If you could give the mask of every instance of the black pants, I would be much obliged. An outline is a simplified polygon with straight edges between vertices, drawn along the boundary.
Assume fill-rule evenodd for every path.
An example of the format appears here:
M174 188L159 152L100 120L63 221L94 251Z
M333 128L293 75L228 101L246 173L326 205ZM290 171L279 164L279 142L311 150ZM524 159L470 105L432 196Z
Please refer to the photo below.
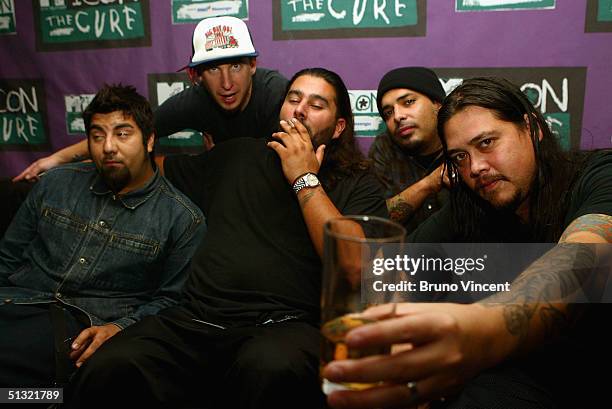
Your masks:
M52 387L56 382L56 358L55 329L52 324L49 309L51 304L33 305L2 303L0 307L0 387ZM65 327L61 332L67 334L65 338L72 338L79 334L84 326L77 321L72 313L60 306L56 306L64 316ZM67 341L65 346L57 346L64 349L61 357L66 359L59 363L62 367L76 369L70 360L68 354L70 341Z
M519 359L512 360L483 372L467 383L462 391L456 396L447 398L446 402L433 404L431 409L592 409L607 406L605 402L609 402L609 376L604 375L612 366L612 355L609 351L609 337L594 336L585 332L586 337L582 340L568 337L560 337L556 342L544 346ZM602 320L597 323L601 326L606 321ZM609 310L610 305L600 305Z
M320 389L318 375L319 329L305 322L288 321L261 326L240 326L224 329L193 321L194 316L183 307L172 307L155 316L149 317L119 333L101 347L79 371L66 392L69 407L110 407L124 402L126 395L139 402L139 407L262 408L324 408L324 397Z

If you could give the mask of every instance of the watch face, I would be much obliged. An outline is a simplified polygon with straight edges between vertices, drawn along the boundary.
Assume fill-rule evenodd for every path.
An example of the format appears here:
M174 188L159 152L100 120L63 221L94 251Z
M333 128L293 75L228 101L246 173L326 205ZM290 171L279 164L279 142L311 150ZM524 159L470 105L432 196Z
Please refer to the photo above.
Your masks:
M317 176L313 174L307 174L305 178L306 184L309 186L317 186L319 183Z

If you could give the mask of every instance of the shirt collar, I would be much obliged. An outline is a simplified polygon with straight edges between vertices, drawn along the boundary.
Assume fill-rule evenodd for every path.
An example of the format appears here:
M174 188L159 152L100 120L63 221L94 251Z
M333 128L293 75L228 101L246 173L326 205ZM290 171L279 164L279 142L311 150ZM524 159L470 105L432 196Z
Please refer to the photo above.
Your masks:
M93 194L102 196L105 195L111 195L114 200L118 200L125 207L133 210L145 202L154 194L156 189L160 182L161 178L158 168L156 167L154 174L141 188L131 191L125 194L115 194L107 185L99 173L97 172L89 188Z

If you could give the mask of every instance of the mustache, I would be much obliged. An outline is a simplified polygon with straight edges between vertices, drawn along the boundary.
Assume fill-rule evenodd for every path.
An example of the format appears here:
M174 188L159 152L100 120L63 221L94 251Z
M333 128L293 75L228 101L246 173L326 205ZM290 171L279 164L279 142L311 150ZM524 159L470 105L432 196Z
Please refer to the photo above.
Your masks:
M402 132L403 129L408 127L413 128L418 128L418 125L413 121L401 121L398 125L396 129L395 134L398 135Z
M412 120L410 121L406 120L402 120L398 125L398 129L400 129L406 127L416 127L418 126L416 122Z
M495 174L493 175L484 175L478 178L476 182L476 189L480 189L487 185L500 180L506 180L506 177L501 174Z
M102 159L102 163L111 161L112 162L123 163L123 161L119 159L114 156L104 156Z
M299 119L294 117L293 119L299 121L306 129L311 136L313 135L311 126L303 120ZM280 125L280 123L277 123L275 132L284 132L284 131ZM279 118L279 122L284 119L286 122L289 118L283 119L285 118Z

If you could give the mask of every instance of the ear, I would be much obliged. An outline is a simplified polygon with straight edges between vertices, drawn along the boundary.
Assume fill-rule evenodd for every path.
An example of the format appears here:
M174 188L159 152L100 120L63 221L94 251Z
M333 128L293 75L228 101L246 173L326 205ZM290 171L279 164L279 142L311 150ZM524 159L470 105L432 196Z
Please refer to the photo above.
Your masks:
M343 118L339 118L336 122L334 133L332 137L332 139L334 139L339 138L341 134L344 130L346 126L346 120Z
M434 112L436 115L437 116L440 109L442 105L440 102L435 101L434 103L433 101L433 106Z
M196 69L194 68L188 67L186 70L191 84L196 84L200 82L200 79Z
M249 63L251 75L254 75L256 71L257 61L258 60L254 57L250 58L249 59Z
M148 138L147 141L147 152L150 153L152 152L154 147L155 141L155 134L153 133L151 133Z
M526 113L524 116L524 119L526 127L528 133L531 133L530 125L529 123L528 116ZM542 130L538 125L538 140L541 142L543 138L543 134ZM536 122L535 114L534 117L534 122L537 126L538 124L537 120Z

